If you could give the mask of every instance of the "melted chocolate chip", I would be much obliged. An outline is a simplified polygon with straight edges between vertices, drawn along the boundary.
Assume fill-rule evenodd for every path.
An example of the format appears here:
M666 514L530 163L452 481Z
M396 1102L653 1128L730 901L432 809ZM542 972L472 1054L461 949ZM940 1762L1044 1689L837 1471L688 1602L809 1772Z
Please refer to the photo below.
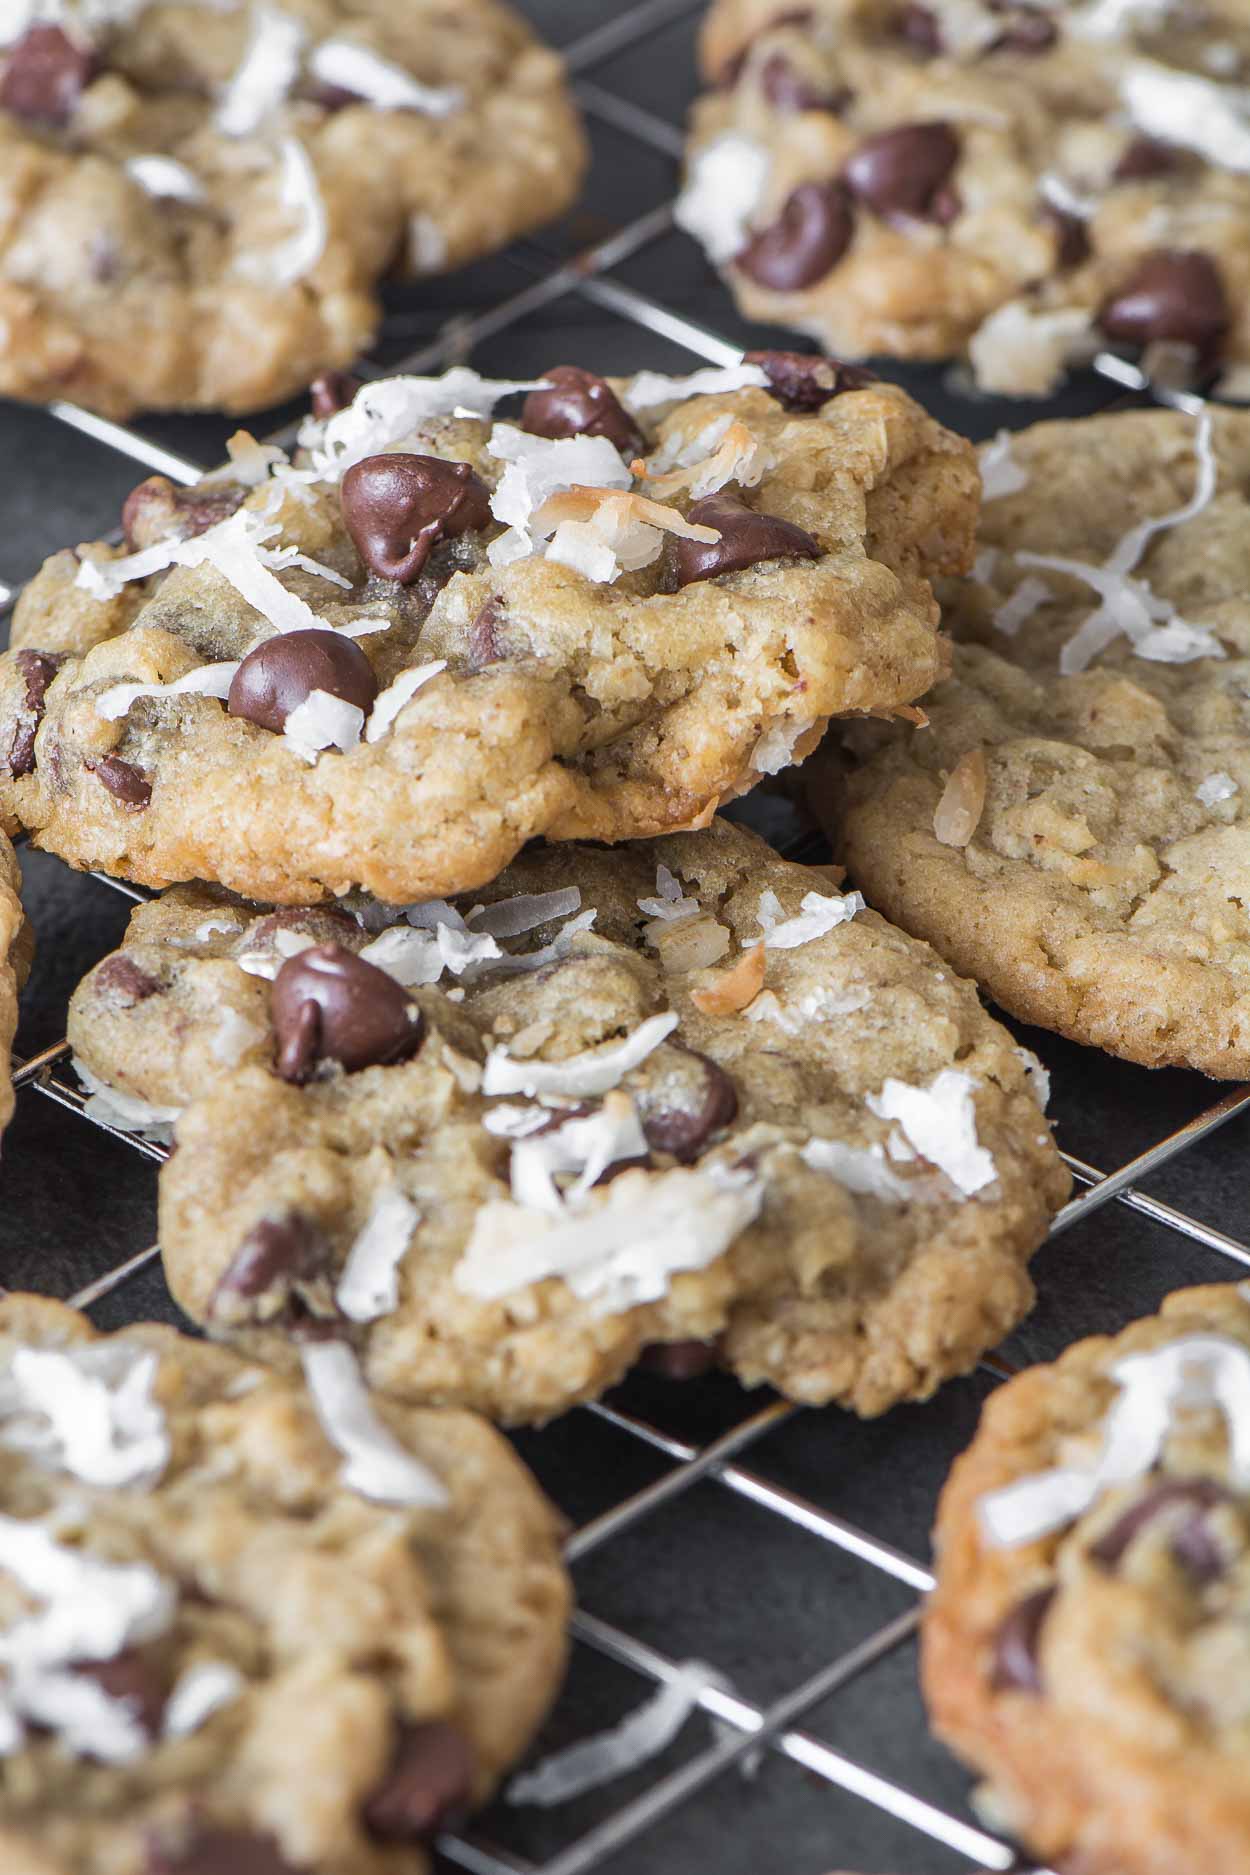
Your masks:
M716 1344L697 1340L684 1340L671 1343L651 1344L643 1350L639 1364L648 1371L668 1380L683 1382L703 1377L717 1366Z
M97 762L87 764L98 780L123 806L135 811L143 811L149 806L152 794L152 785L142 772L120 757L110 755Z
M317 689L359 707L367 717L377 694L377 679L366 655L354 640L330 630L303 630L279 634L256 645L241 662L230 683L227 712L269 730L280 733L291 713Z
M138 1649L129 1649L107 1661L89 1661L74 1663L73 1670L78 1677L91 1679L100 1686L109 1698L125 1706L129 1715L151 1740L159 1734L166 1704L167 1693L163 1678L154 1663Z
M816 84L796 67L783 51L769 54L760 68L758 81L762 95L773 108L784 115L820 110L838 114L851 102L852 93L845 86L833 90Z
M350 405L361 387L361 380L346 371L339 370L322 373L310 385L311 412L315 419L324 420L336 414Z
M777 292L800 291L826 276L844 256L854 234L854 218L849 196L841 183L804 183L790 193L775 223L756 233L735 259L735 266L757 284Z
M1112 180L1119 182L1152 179L1176 172L1184 162L1183 153L1175 146L1147 136L1137 136L1127 144L1114 168Z
M952 172L960 157L960 141L949 125L941 122L923 122L897 126L866 139L851 155L844 166L844 180L854 195L874 212L887 220L911 217L949 219L950 202L944 196Z
M296 1083L307 1080L321 1061L335 1061L349 1071L406 1060L418 1051L424 1034L424 1020L406 990L388 974L334 943L303 950L285 963L274 981L270 1008L277 1038L276 1068L282 1078Z
M910 47L925 57L938 57L945 50L938 17L928 5L908 4L901 8L894 20L894 32Z
M875 373L868 368L846 364L819 354L761 350L745 353L744 363L758 365L767 375L769 392L788 412L808 414L817 411L833 398L846 392L857 390L877 381Z
M107 996L121 1007L132 1007L161 992L163 987L160 981L144 970L125 952L118 952L101 963L94 973L93 986L96 992Z
M33 720L16 723L8 752L8 765L12 776L17 779L34 772L36 766L35 745L37 732L44 715L46 692L62 661L64 656L31 650L19 650L14 657L15 666L23 678L25 694L25 713Z
M1229 326L1231 314L1220 272L1209 256L1198 251L1160 250L1145 257L1113 296L1103 306L1097 318L1103 331L1113 340L1136 346L1167 340L1190 344L1201 354L1210 355Z
M738 1113L738 1097L732 1080L713 1060L695 1050L672 1046L662 1053L646 1085L638 1089L636 1098L644 1134L651 1149L669 1154L685 1164L699 1157L714 1133L731 1124Z
M248 1830L199 1823L178 1841L153 1837L147 1842L144 1875L300 1875L283 1856L273 1838Z
M122 529L127 546L134 552L168 538L184 540L199 536L234 513L246 498L247 490L242 484L226 481L180 488L161 475L148 477L128 495L122 509Z
M775 14L756 31L721 68L716 81L723 88L730 88L738 82L754 44L767 33L789 26L805 26L812 23L814 16L810 8L786 10Z
M1124 1512L1090 1548L1090 1557L1108 1569L1115 1570L1138 1535L1164 1513L1182 1510L1187 1514L1174 1520L1170 1540L1171 1551L1199 1582L1210 1582L1224 1573L1225 1559L1204 1518L1208 1510L1235 1501L1229 1491L1212 1479L1199 1478L1163 1480Z
M491 524L490 497L485 485L467 463L414 454L390 453L367 458L346 471L341 488L342 511L350 535L368 569L383 578L407 585L418 577L436 543Z
M218 1320L239 1315L239 1305L265 1298L269 1306L259 1313L270 1317L285 1307L293 1291L327 1274L332 1262L331 1244L319 1224L303 1213L291 1209L278 1218L262 1219L245 1237L219 1281L208 1312Z
M363 1811L364 1826L371 1836L385 1842L413 1842L428 1837L466 1809L472 1794L475 1774L475 1755L471 1744L461 1731L447 1722L439 1721L402 1727L390 1767L380 1785L366 1801Z
M774 515L753 510L735 495L722 492L693 502L687 516L692 523L716 529L721 537L714 544L679 538L673 543L673 569L677 587L745 569L768 560L783 558L819 558L822 552L818 542L805 530Z
M1039 1694L1043 1691L1039 1657L1039 1647L1042 1630L1056 1592L1052 1585L1021 1600L1005 1617L995 1636L990 1684L997 1691L1013 1690Z
M1042 199L1042 217L1050 223L1055 235L1056 245L1056 265L1061 270L1069 270L1082 264L1089 258L1091 246L1087 224L1083 218L1059 207L1051 201Z
M66 124L74 114L82 94L94 75L95 61L91 50L72 39L62 28L51 23L30 26L9 50L0 77L0 107L23 119L58 126Z
M646 451L644 436L604 379L576 366L558 366L541 373L551 388L529 393L522 408L521 428L529 433L548 438L565 438L583 434L607 438L627 460Z

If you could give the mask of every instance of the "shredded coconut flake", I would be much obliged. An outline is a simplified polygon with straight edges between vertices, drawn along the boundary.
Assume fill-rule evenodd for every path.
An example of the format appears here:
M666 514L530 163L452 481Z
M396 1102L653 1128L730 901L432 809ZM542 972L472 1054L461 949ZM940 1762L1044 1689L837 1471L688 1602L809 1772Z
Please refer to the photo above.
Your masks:
M447 1491L436 1476L408 1450L376 1413L352 1349L341 1341L303 1343L300 1352L304 1375L317 1417L329 1440L346 1460L341 1480L349 1488L374 1501L414 1507L443 1508L449 1501Z
M489 905L474 905L465 922L479 932L484 932L497 939L507 939L526 934L553 920L570 916L581 908L581 892L579 887L574 886L537 894L519 894L496 901Z
M732 261L750 241L752 218L763 201L771 172L771 156L761 145L734 131L717 137L692 157L685 184L675 204L674 218L678 226L698 240L711 261L718 266Z
M1027 1047L1019 1046L1014 1051L1022 1063L1029 1089L1041 1112L1045 1113L1049 1104L1051 1088L1051 1076L1037 1055Z
M194 206L205 201L206 192L202 180L186 165L166 156L148 155L127 159L124 164L125 173L148 195L160 199L177 201Z
M794 763L796 746L816 727L819 719L801 718L783 718L772 723L762 734L751 755L751 766L759 775L775 775Z
M113 721L125 716L138 699L186 695L199 695L223 700L227 698L233 677L239 666L238 660L204 665L167 684L122 684L113 686L95 699L95 707L98 714L107 721Z
M978 1143L973 1077L955 1069L943 1069L926 1088L914 1087L893 1078L887 1079L879 1094L867 1096L867 1106L882 1119L897 1122L914 1151L942 1171L966 1198L994 1182L997 1175L992 1153Z
M767 388L768 377L761 366L743 363L727 367L708 367L684 376L672 376L646 371L637 374L625 384L621 392L621 402L634 415L665 404L684 401L695 396L725 394L747 388Z
M309 451L314 471L320 479L337 481L353 464L418 436L435 421L459 413L481 417L489 415L496 403L508 395L546 387L546 380L512 381L486 379L467 367L456 367L439 377L396 376L363 385L350 406L322 422L308 421L300 432L300 443Z
M1018 299L1003 305L983 322L969 341L969 355L977 386L985 392L1046 397L1060 384L1069 364L1088 358L1098 347L1089 314L1077 308L1038 312Z
M66 1471L86 1483L103 1487L150 1486L160 1477L169 1459L170 1443L164 1416L151 1394L159 1363L155 1353L116 1340L61 1351L21 1347L15 1352L8 1372L0 1379L0 1443L54 1469Z
M618 1042L552 1062L513 1059L504 1048L491 1049L485 1067L481 1091L488 1096L521 1092L531 1098L547 1093L581 1098L601 1095L618 1085L623 1076L648 1056L678 1026L679 1016L672 1010L645 1019L631 1034Z
M327 86L342 88L379 110L409 110L436 117L448 116L463 106L466 94L458 87L430 87L415 79L410 73L367 47L347 39L331 38L318 43L307 60L312 76Z
M1007 637L1014 637L1033 614L1053 597L1051 590L1045 582L1032 576L1027 576L1014 589L1007 599L992 612L994 628Z
M374 743L389 733L398 716L417 691L447 667L445 660L440 660L403 671L375 700L365 733L365 741Z
M997 500L1019 492L1029 485L1029 474L1013 455L1013 434L1005 429L1000 429L992 441L982 446L979 455L983 499L987 502Z
M684 895L682 885L669 868L662 863L657 863L656 897L636 900L638 908L652 918L667 922L679 921L698 914L703 910L698 898Z
M289 238L262 251L240 253L234 262L236 272L254 283L280 288L291 286L310 275L324 254L328 230L327 211L316 172L307 150L295 137L282 139L279 200L296 225Z
M83 1112L95 1123L164 1144L171 1143L180 1108L160 1107L111 1086L98 1077L76 1056L71 1064L77 1077L87 1091Z
M252 35L241 62L218 105L213 121L220 134L235 138L251 135L280 108L298 77L305 36L301 22L273 7L261 4L254 7Z
M517 1205L555 1214L582 1203L607 1168L624 1160L648 1158L649 1148L632 1100L617 1090L608 1094L598 1112L570 1119L538 1136L519 1135L512 1149L510 1169L511 1196ZM556 1177L572 1175L575 1181L568 1187L556 1186ZM546 1110L540 1110L545 1121L552 1117Z
M878 1143L868 1147L854 1146L844 1142L815 1137L800 1149L800 1156L811 1169L833 1178L854 1195L873 1197L885 1202L912 1202L933 1196L932 1181L902 1179L887 1163L884 1150Z
M165 1708L162 1730L166 1738L192 1735L217 1711L234 1702L246 1688L246 1680L238 1669L226 1662L204 1661L185 1669L176 1682Z
M1250 173L1250 90L1229 86L1152 61L1141 60L1131 63L1121 80L1121 95L1133 123L1148 136L1195 151L1216 168Z
M633 473L667 495L685 488L693 500L721 490L731 481L743 487L755 487L776 464L776 456L741 420L725 413L675 450L664 448L648 461L634 461Z
M1225 771L1218 771L1205 778L1199 785L1195 791L1197 799L1205 806L1211 806L1235 796L1239 791L1239 783Z
M508 1803L552 1808L637 1769L667 1749L699 1705L702 1692L709 1686L724 1687L724 1680L697 1660L678 1664L672 1678L666 1680L649 1699L613 1727L551 1755L533 1769L514 1778L505 1792Z
M545 529L538 526L538 511L554 497L574 489L630 491L633 477L617 449L608 439L586 435L554 439L532 436L510 424L494 424L487 451L507 465L491 498L491 511L508 531L488 546L488 556L495 565L506 565L535 551L540 539L550 536L568 516L554 511ZM607 534L597 542L600 552L615 556Z
M344 753L352 750L360 743L365 717L360 707L321 689L315 689L286 717L282 733L287 744L309 763L314 763L321 752L332 747Z
M407 1250L420 1216L417 1209L396 1185L389 1185L377 1194L367 1221L351 1245L334 1297L340 1309L351 1321L366 1323L392 1313L399 1302L398 1268Z
M825 896L811 891L803 896L800 914L788 919L784 918L781 903L770 888L760 894L758 919L766 949L793 949L822 937L866 908L863 896L859 893Z

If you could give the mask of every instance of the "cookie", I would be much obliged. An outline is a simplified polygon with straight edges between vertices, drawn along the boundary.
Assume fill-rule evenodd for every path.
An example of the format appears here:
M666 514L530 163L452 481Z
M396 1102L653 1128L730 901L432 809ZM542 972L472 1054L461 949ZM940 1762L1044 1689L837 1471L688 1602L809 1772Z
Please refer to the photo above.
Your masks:
M1250 21L1241 0L1126 6L1093 0L1058 7L1026 0L817 0L795 9L773 0L716 0L703 28L702 65L712 91L697 104L678 219L722 269L746 316L807 332L841 357L969 358L978 384L989 391L1040 396L1053 390L1069 365L1108 345L1143 354L1148 371L1250 374L1250 151L1241 102L1250 71Z
M29 965L29 927L25 924L19 895L21 882L17 862L9 843L0 835L0 1133L12 1116L14 1102L10 1079L10 1051L17 1020L17 997Z
M1014 1015L1147 1066L1187 1065L1224 1078L1250 1075L1250 530L1250 415L1217 414L1210 430L1185 416L1155 411L1043 424L992 447L976 577L944 592L944 617L956 637L955 675L925 702L931 725L921 736L851 732L851 772L839 783L823 773L808 790L821 816L838 826L852 876L888 916L929 941Z
M937 1582L924 1627L923 1681L930 1713L939 1734L986 1778L984 1814L1051 1866L1090 1875L1201 1875L1250 1867L1250 1700L1250 1302L1241 1286L1186 1289L1169 1297L1158 1316L1072 1347L1055 1363L1020 1375L989 1398L974 1443L956 1465L942 1496L937 1525Z
M575 196L585 165L584 137L557 56L540 45L520 16L496 0L283 0L280 8L252 0L206 5L160 0L14 0L0 28L0 394L38 401L65 397L117 418L140 408L260 409L303 390L319 371L348 365L372 342L379 320L378 283L385 274L438 275L486 254L561 212Z
M378 906L269 913L203 888L178 888L136 911L124 948L95 968L72 1001L70 1039L101 1118L132 1126L177 1126L177 1151L162 1171L160 1232L169 1286L191 1318L262 1359L289 1366L310 1322L349 1339L373 1384L402 1398L473 1404L506 1421L543 1419L614 1384L649 1343L684 1344L662 1362L693 1371L714 1352L749 1385L767 1380L795 1399L877 1413L970 1366L1031 1304L1026 1264L1069 1185L1038 1106L1037 1065L981 1010L975 991L818 871L781 860L748 832L720 821L702 832L609 851L571 845L530 850L480 896L399 911Z
M201 877L271 902L314 902L358 885L393 903L470 889L495 876L531 836L617 840L707 822L718 803L809 751L833 712L906 710L949 665L929 576L968 564L977 498L973 453L893 386L849 386L825 360L774 358L677 380L646 373L616 386L569 366L530 386L484 381L469 371L369 385L348 408L308 426L299 463L237 438L230 472L184 492L152 477L125 504L129 551L97 544L55 556L21 598L13 631L18 654L0 662L0 751L6 722L21 759L0 770L0 815L70 861L155 885ZM491 422L486 412L508 391L529 391L515 422Z
M248 1365L230 1352L149 1324L100 1338L80 1314L43 1298L11 1294L0 1301L0 1446L4 1446L0 1555L4 1666L0 1682L0 1862L27 1875L301 1875L417 1875L428 1866L419 1845L450 1818L483 1799L534 1734L561 1680L570 1600L556 1517L508 1446L476 1416L371 1401L347 1348L326 1341L305 1347L307 1386Z

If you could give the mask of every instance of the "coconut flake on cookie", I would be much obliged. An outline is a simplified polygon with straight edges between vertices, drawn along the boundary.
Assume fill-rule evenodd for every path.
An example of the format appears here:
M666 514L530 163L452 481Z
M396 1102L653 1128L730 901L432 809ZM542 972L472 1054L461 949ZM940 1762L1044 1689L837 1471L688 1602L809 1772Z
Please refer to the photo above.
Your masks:
M607 438L587 435L552 439L530 434L508 423L495 423L487 445L489 455L507 464L490 500L491 512L508 530L488 546L488 555L493 565L504 565L528 556L538 548L533 524L538 511L555 495L568 493L572 488L629 492L634 478L615 446ZM548 538L560 523L557 516L546 530Z
M204 202L206 192L203 182L187 165L164 155L144 155L126 159L123 165L126 175L150 196L194 206Z
M403 671L388 687L379 693L371 710L364 739L372 744L389 733L399 715L419 689L447 668L446 660L439 660Z
M655 897L637 899L637 905L649 918L663 922L679 921L699 914L703 908L698 898L685 896L681 882L663 862L657 864Z
M545 1094L563 1095L576 1098L602 1095L618 1085L623 1076L646 1059L678 1026L679 1016L672 1010L647 1018L624 1039L556 1061L516 1060L503 1048L493 1048L487 1057L481 1091L487 1095L522 1093L531 1098Z
M1226 85L1152 61L1139 59L1129 65L1120 82L1121 95L1130 119L1143 134L1169 145L1190 149L1216 168L1250 173L1250 93L1243 87Z
M184 1670L174 1685L166 1705L162 1722L162 1735L166 1738L186 1737L199 1730L215 1712L232 1703L246 1690L247 1682L239 1670L226 1661L198 1661Z
M341 1473L342 1483L371 1501L418 1508L444 1508L449 1501L447 1491L435 1474L411 1453L377 1415L352 1348L343 1341L304 1342L300 1348L301 1364L317 1418L330 1442L346 1461Z
M286 240L261 251L241 253L234 258L235 272L258 285L280 288L290 287L311 273L323 257L328 233L327 211L314 166L306 148L295 137L282 138L280 148L279 202L294 222L294 230Z
M321 41L309 55L308 70L323 85L344 90L378 110L409 110L432 116L447 116L464 106L465 91L455 86L433 87L423 84L405 70L359 42L337 37Z
M968 343L969 357L978 389L1014 395L1049 396L1062 380L1070 364L1087 360L1097 349L1097 340L1089 313L1072 307L1038 311L1020 300L1013 300L1000 307L982 322Z
M44 1466L67 1472L87 1484L102 1487L146 1487L156 1482L166 1468L171 1448L163 1411L152 1397L159 1361L155 1352L117 1340L60 1350L19 1347L0 1381L0 1445L25 1454Z
M773 162L767 149L738 132L724 132L692 157L684 186L673 209L676 224L698 241L713 264L722 265L734 260L750 240L753 218L765 196Z
M1239 791L1239 783L1225 771L1217 771L1205 778L1195 790L1196 798L1205 806L1213 806L1236 795Z
M1003 603L994 609L992 616L994 628L1007 637L1015 637L1022 627L1042 605L1050 602L1053 597L1052 589L1042 580L1030 575L1021 580Z
M213 120L216 129L224 136L235 138L251 135L283 105L298 78L306 33L301 22L275 7L261 3L253 8L251 37L241 61L218 104Z
M336 481L357 462L412 440L438 420L455 415L486 417L505 396L546 388L546 380L512 381L486 379L468 367L454 367L439 377L395 376L363 385L349 406L326 420L308 419L300 430L299 442L309 453L314 474L321 480Z
M997 500L1021 491L1029 485L1029 473L1013 454L1013 435L1008 429L1000 429L992 440L981 447L979 457L983 500L987 502Z
M943 1172L962 1195L968 1198L995 1181L997 1174L993 1156L978 1140L974 1096L976 1084L972 1077L957 1069L943 1069L927 1087L917 1087L889 1077L877 1095L867 1095L866 1104L879 1118L896 1122L909 1145L916 1153Z
M608 1168L623 1161L649 1158L649 1147L632 1099L620 1091L608 1092L599 1110L588 1115L578 1114L555 1126L549 1125L553 1116L545 1109L538 1110L549 1129L536 1136L532 1132L516 1135L510 1162L510 1184L513 1201L522 1207L557 1213L584 1200ZM573 1184L563 1188L555 1183L557 1176L573 1176Z
M806 893L801 901L801 913L786 920L781 902L770 888L760 894L758 920L763 935L762 941L766 949L794 949L822 937L866 908L864 897L858 892L826 896L813 892Z
M693 500L718 492L732 482L744 487L755 487L776 463L776 456L740 418L727 413L715 418L690 437L673 436L648 460L632 464L635 474L666 494L685 488Z
M172 1142L174 1126L181 1111L178 1107L161 1107L111 1086L94 1073L75 1056L71 1062L75 1074L87 1092L82 1111L96 1124L164 1144Z
M567 918L580 910L582 894L579 887L573 886L535 894L516 894L487 905L474 905L466 916L466 925L501 940L526 934L556 919Z
M334 1294L338 1308L349 1320L365 1324L393 1312L399 1301L398 1268L409 1246L421 1214L395 1183L385 1186L375 1198L369 1216L351 1246Z
M365 719L364 712L359 706L322 689L315 689L287 715L282 730L283 740L308 763L314 764L321 753L332 748L345 753L360 745Z
M239 666L239 660L203 665L166 684L117 684L102 692L94 701L95 712L108 722L123 718L139 699L169 696L196 695L223 700L227 698L233 677Z
M724 367L707 367L683 376L671 376L649 371L640 372L625 382L620 391L620 401L633 416L666 404L685 401L696 396L725 394L748 388L767 388L769 380L763 368L755 364L742 363Z

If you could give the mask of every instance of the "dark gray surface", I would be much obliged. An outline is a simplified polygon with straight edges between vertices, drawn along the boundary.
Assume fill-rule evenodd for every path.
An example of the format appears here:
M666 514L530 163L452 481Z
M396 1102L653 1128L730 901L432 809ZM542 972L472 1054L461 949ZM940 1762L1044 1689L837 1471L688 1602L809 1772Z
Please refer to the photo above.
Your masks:
M714 1485L703 1485L588 1558L576 1573L583 1606L665 1653L709 1660L758 1703L780 1696L908 1605L908 1592L885 1576ZM943 1875L969 1864L916 1831L772 1756L752 1780L732 1774L602 1864L613 1875L818 1875L833 1867ZM155 1236L155 1168L30 1090L5 1141L0 1183L1 1280L65 1296ZM935 1497L949 1460L968 1442L988 1380L979 1376L947 1388L937 1401L863 1426L834 1411L798 1416L753 1449L745 1462L769 1479L924 1559ZM1224 1258L1113 1204L1047 1247L1037 1260L1040 1305L1007 1350L1016 1361L1050 1357L1081 1333L1116 1327L1183 1282L1226 1279L1237 1272ZM0 404L0 578L16 584L51 549L115 526L122 496L142 472L40 413ZM540 244L431 287L395 291L378 359L389 362L433 338L446 319L493 304L530 282L544 266L655 206L673 190L675 165L617 130L596 126L593 177L581 207ZM1149 1075L1045 1036L1026 1036L1054 1071L1060 1143L1103 1170L1112 1169L1209 1105L1212 1085L1185 1073ZM926 1734L906 1646L810 1713L806 1728L859 1763L962 1815L967 1780ZM120 895L44 856L25 856L28 904L40 938L37 965L23 1004L19 1051L27 1055L60 1037L69 990L123 929L127 907ZM565 359L608 370L694 367L690 354L569 296L475 350L478 368L519 377ZM668 1463L627 1435L582 1412L517 1442L554 1497L578 1523L662 1474ZM482 1825L488 1837L540 1863L709 1742L707 1725L695 1719L660 1765L552 1813L495 1809ZM766 343L760 328L746 327L690 242L669 235L628 262L616 277L734 342ZM1147 1189L1230 1233L1242 1233L1248 1124L1244 1118L1155 1177ZM593 70L593 81L678 124L693 89L693 21L688 17ZM725 1379L681 1388L636 1376L618 1403L698 1446L759 1405ZM650 1686L578 1646L566 1693L544 1742L562 1743L621 1716ZM1041 415L1037 407L976 403L948 396L937 370L895 373L954 425L979 436ZM561 44L628 10L605 0L533 0L525 9ZM152 418L143 432L209 466L232 422ZM96 1309L101 1323L175 1313L154 1269ZM1063 415L1108 403L1108 389L1092 378L1064 396Z

